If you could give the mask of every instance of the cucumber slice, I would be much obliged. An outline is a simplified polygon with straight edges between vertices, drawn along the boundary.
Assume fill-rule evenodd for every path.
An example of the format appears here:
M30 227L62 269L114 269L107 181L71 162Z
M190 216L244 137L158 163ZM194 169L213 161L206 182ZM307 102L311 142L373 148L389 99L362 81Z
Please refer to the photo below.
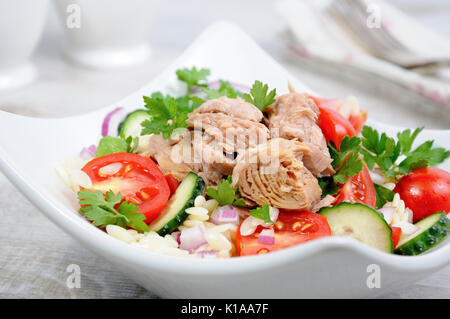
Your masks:
M406 236L402 236L395 251L396 254L407 255L417 255L422 253L444 240L450 232L450 221L444 212L439 212L428 216L415 224L419 229L416 233Z
M326 207L321 209L318 213L327 218L329 224L333 235L350 237L377 249L389 253L393 253L392 231L380 213L370 207L363 204L343 202L334 207Z
M130 136L135 137L141 135L142 126L141 125L142 122L151 118L151 117L147 112L147 110L140 109L135 111L128 114L124 120L119 124L118 131L119 136L126 138Z
M185 221L188 216L185 210L190 207L194 206L194 201L196 197L203 194L205 187L204 181L196 174L191 171L182 181L174 194L169 200L167 204L157 219L154 220L149 226L150 230L152 230L163 236L170 233L180 226Z

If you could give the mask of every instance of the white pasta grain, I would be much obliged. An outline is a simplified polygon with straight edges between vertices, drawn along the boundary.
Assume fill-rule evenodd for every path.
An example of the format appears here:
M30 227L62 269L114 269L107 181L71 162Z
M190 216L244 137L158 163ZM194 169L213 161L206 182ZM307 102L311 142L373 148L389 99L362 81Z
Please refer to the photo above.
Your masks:
M136 241L132 234L130 233L125 229L116 225L107 225L106 228L107 233L113 237L124 242L129 244L134 242Z
M215 250L219 251L223 250L228 251L232 249L232 245L228 239L223 235L219 232L212 230L207 230L205 233L205 238L209 245Z
M208 213L212 213L219 205L218 201L214 199L209 199L211 200L207 200L205 204L205 208L210 212Z
M207 209L202 207L191 207L187 209L186 210L186 214L187 212L190 216L191 215L208 216L208 212L209 213Z
M194 206L197 207L201 207L205 208L206 202L206 200L204 196L203 196L200 195L196 197L194 201Z
M183 224L183 225L185 228L189 228L201 225L203 224L203 221L199 220L197 220L187 219Z

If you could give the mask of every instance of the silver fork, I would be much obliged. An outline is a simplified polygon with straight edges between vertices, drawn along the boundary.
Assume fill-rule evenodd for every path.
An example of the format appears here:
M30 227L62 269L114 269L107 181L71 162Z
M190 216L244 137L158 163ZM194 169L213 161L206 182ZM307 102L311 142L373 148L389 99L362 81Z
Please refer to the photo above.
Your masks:
M367 14L368 3L364 0L334 0L329 8L329 13L351 32L354 37L359 41L362 46L375 55L380 58L409 69L420 68L429 68L427 67L438 68L444 66L450 66L450 57L442 58L429 58L420 56L411 50L395 37L382 25L378 28L369 28L367 25L368 12Z

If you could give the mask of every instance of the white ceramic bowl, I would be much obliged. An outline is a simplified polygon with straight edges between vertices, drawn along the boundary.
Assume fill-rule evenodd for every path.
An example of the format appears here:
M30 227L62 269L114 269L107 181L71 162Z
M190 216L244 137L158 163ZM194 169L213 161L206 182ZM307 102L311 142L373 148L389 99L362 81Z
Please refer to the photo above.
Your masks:
M0 1L0 90L12 89L20 87L29 83L35 79L37 75L36 69L29 60L41 36L44 25L48 4L48 0L17 0L13 1Z
M62 184L55 173L55 167L62 158L77 155L82 147L92 144L99 135L101 122L106 113L116 106L123 106L129 111L142 106L142 96L159 89L174 94L179 88L175 74L177 68L192 65L211 68L213 77L229 79L250 85L256 79L269 83L271 87L276 87L280 93L287 91L287 81L291 82L297 90L309 90L279 65L238 28L228 23L217 23L207 29L177 61L148 85L110 107L91 113L63 119L36 119L0 112L0 168L17 187L51 220L80 242L118 267L133 280L162 297L195 298L261 298L372 297L411 283L450 263L450 246L448 240L423 256L409 257L392 255L380 252L351 239L334 237L317 240L266 255L220 260L198 260L154 254L128 245L113 238L93 226L79 214L75 195ZM449 131L424 131L420 139L433 138L439 145L450 148ZM381 272L381 288L367 288L368 268L371 264L379 265ZM391 134L400 129L372 122L370 124ZM450 170L448 161L443 168Z

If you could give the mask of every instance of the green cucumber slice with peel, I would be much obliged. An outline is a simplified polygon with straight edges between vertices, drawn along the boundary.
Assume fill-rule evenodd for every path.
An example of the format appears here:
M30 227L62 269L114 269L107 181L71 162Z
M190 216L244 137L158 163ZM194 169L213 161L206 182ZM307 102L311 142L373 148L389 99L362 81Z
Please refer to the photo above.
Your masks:
M147 111L143 109L139 109L128 114L124 120L119 124L118 131L119 136L124 138L140 136L142 128L141 124L142 122L151 118Z
M204 181L196 174L191 172L184 177L184 178L173 195L169 200L165 207L160 214L149 226L150 230L152 230L163 236L172 232L184 222L188 216L186 209L194 206L194 202L196 197L203 194L205 187Z
M401 237L395 251L396 254L405 255L417 255L422 253L444 240L450 232L450 221L444 212L438 212L430 215L414 224L420 229L413 234Z
M393 253L392 230L381 214L372 208L366 205L358 203L353 203L343 202L335 206L322 208L318 213L327 218L330 227L333 235L338 236L344 236L353 238L374 248L389 253Z

